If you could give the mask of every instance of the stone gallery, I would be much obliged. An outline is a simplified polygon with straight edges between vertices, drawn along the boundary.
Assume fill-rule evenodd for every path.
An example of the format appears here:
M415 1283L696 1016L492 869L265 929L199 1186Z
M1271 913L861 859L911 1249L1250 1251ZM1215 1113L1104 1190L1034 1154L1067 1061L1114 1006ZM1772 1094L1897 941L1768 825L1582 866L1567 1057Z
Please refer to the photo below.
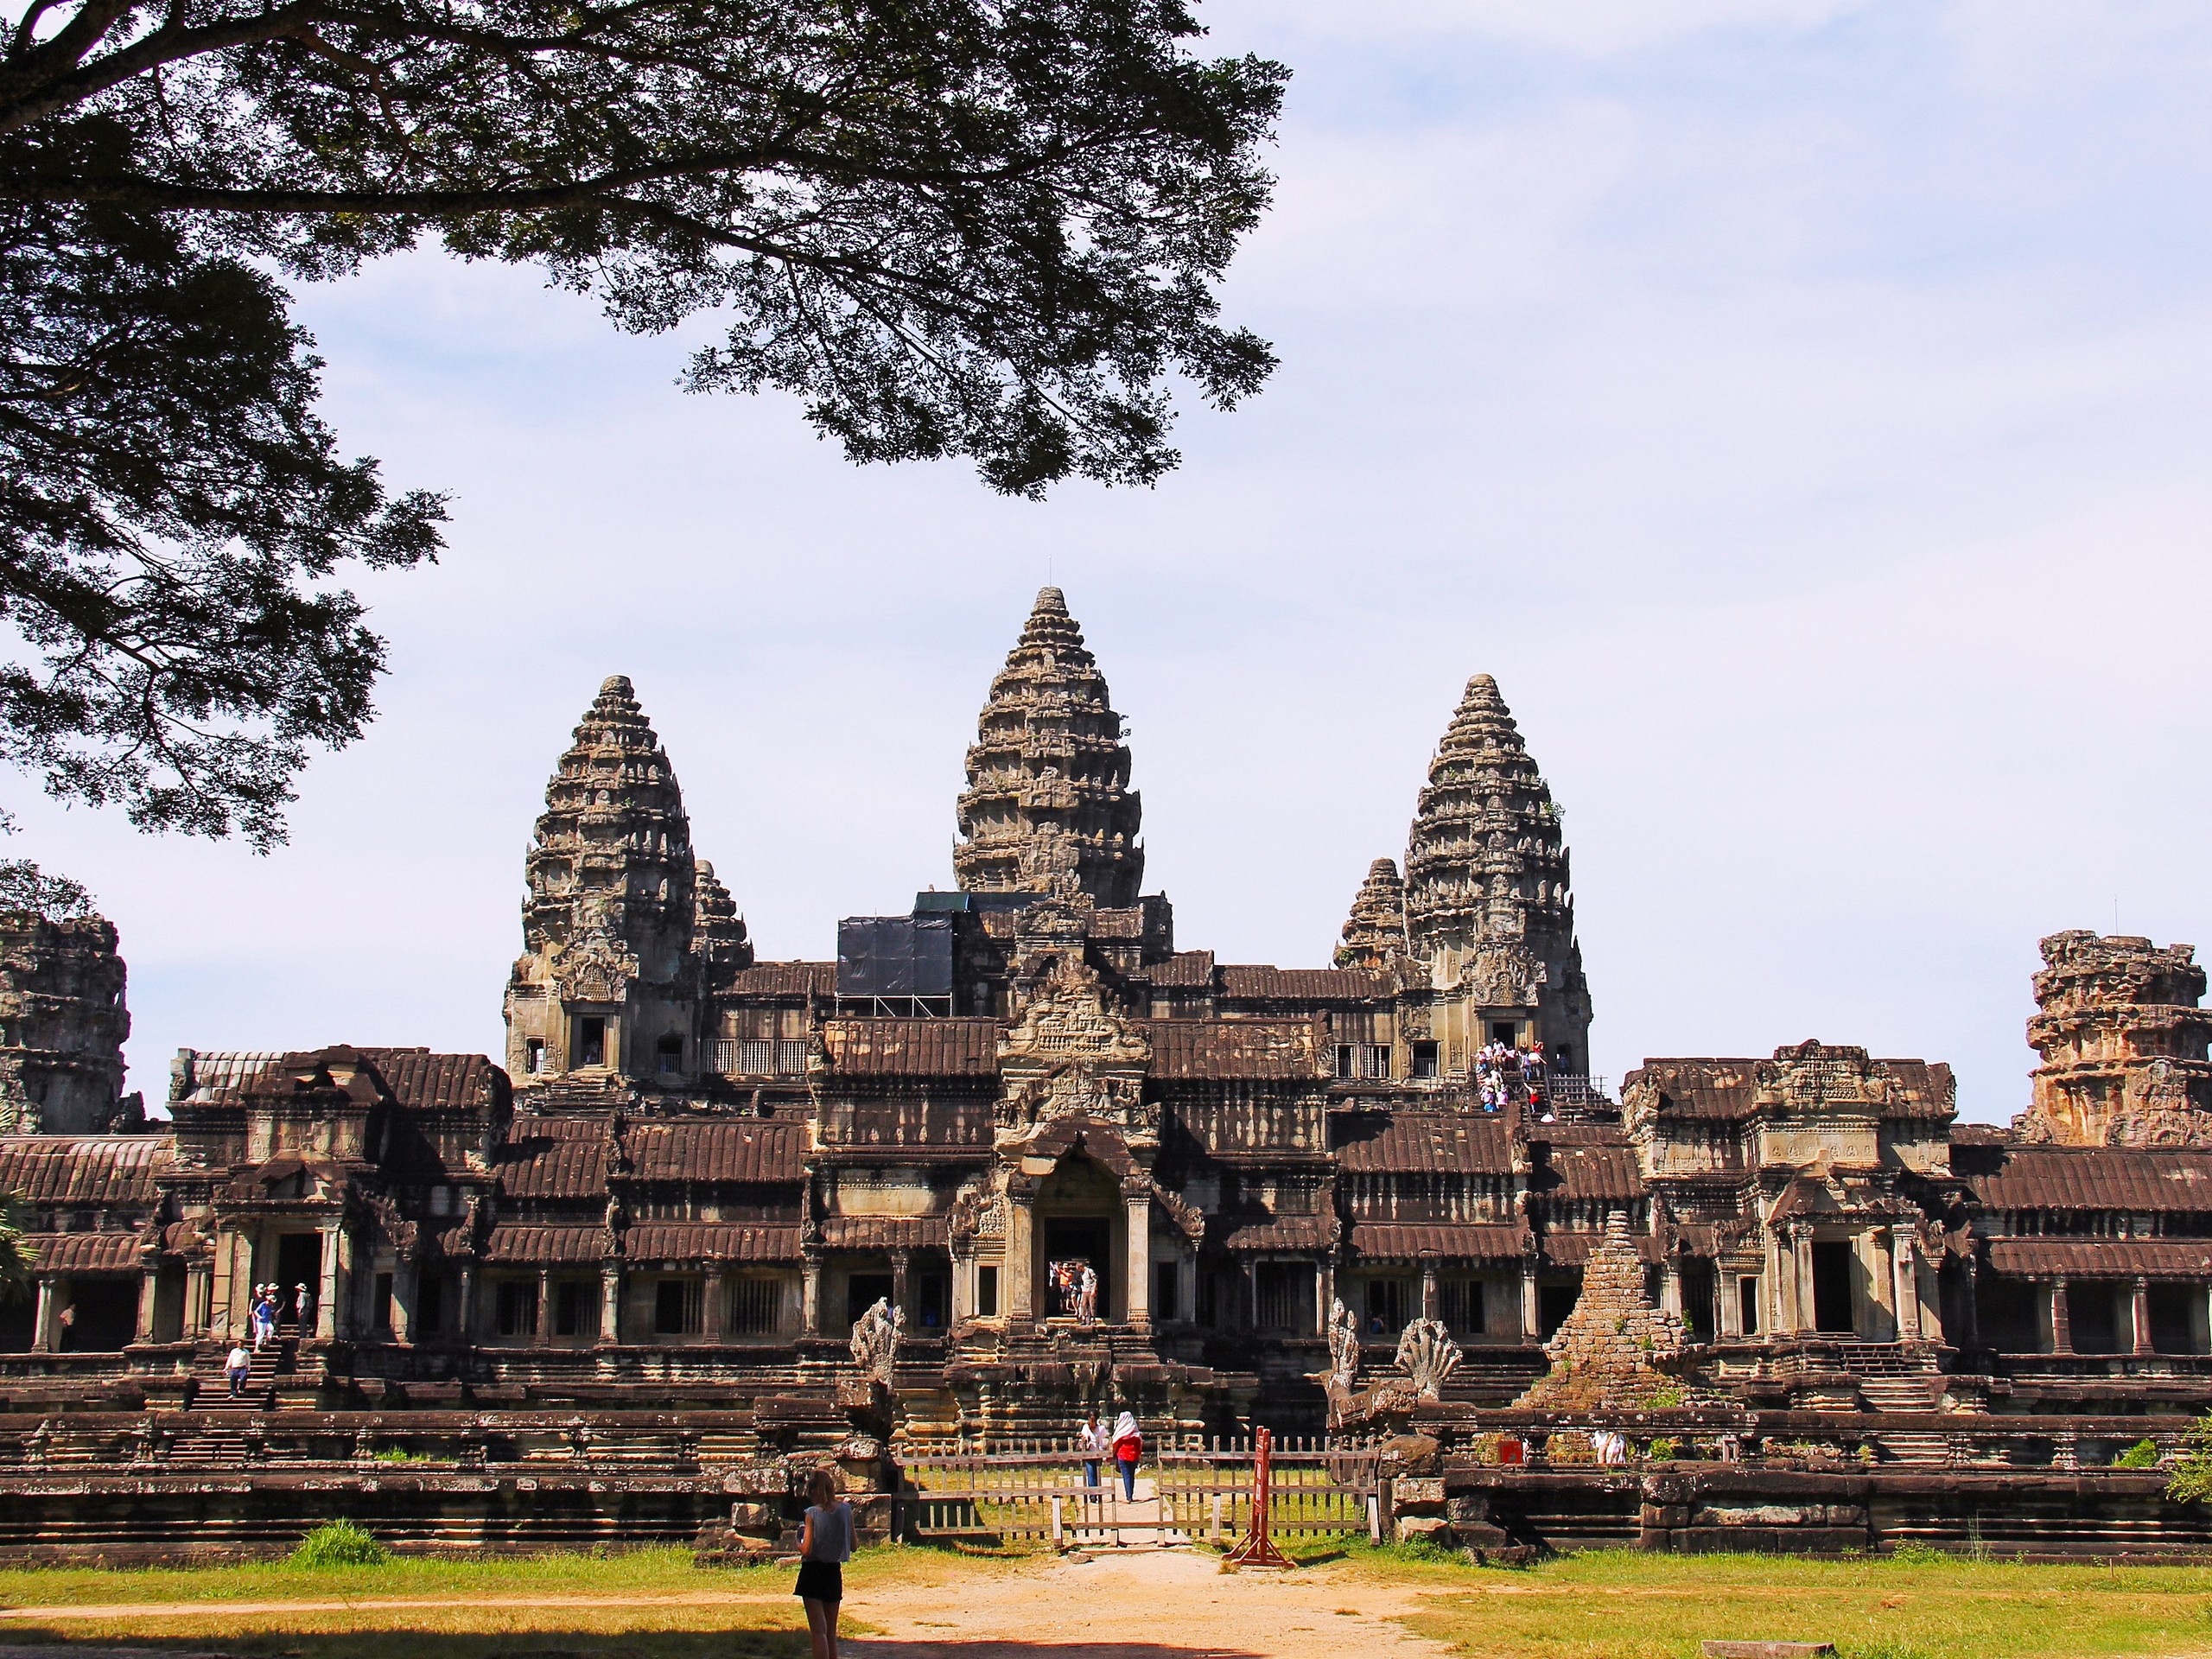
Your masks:
M1580 1536L1510 1497L1558 1427L1620 1421L1739 1455L1795 1446L1813 1478L1875 1480L1889 1466L1963 1491L1977 1468L2035 1472L2053 1538L2142 1529L2157 1502L2050 1495L2144 1437L2165 1448L2212 1399L2212 1025L2192 947L2072 931L2043 941L2031 1099L2008 1130L1957 1122L1948 1067L1810 1040L1758 1058L1649 1059L1612 1090L1589 1071L1592 1012L1558 809L1494 682L1478 674L1444 729L1398 861L1371 864L1326 968L1232 964L1177 939L1168 898L1147 892L1123 721L1058 590L1046 588L988 695L958 803L950 884L899 915L845 918L834 962L757 961L733 892L696 848L674 769L626 678L607 679L556 763L526 863L521 950L505 985L504 1057L343 1046L178 1054L163 1122L120 1098L124 971L108 923L0 922L0 1182L25 1208L32 1294L0 1309L0 1441L36 1463L74 1433L133 1466L137 1541L186 1523L191 1505L142 1510L152 1465L246 1469L365 1458L434 1431L469 1440L478 1465L563 1455L652 1413L673 1467L832 1454L893 1490L897 1460L1063 1437L1087 1408L1135 1411L1154 1445L1198 1446L1249 1433L1398 1433L1462 1459L1462 1530ZM1664 1538L1706 1511L1630 1484L1626 1535ZM237 1391L222 1370L270 1285L277 1325ZM1785 1510L1880 1529L1866 1496ZM629 1529L594 1510L598 1538L690 1524L698 1504Z

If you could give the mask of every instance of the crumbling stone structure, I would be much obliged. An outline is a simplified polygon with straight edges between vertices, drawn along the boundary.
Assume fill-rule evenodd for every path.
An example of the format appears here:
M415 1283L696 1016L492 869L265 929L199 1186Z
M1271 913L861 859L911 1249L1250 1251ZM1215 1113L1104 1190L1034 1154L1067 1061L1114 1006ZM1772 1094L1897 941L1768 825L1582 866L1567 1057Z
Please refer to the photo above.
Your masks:
M1680 1317L1656 1307L1647 1292L1644 1255L1623 1213L1616 1211L1588 1260L1574 1310L1544 1346L1551 1369L1515 1402L1517 1406L1556 1410L1619 1412L1680 1408L1690 1402L1683 1382L1687 1332Z
M0 1133L86 1134L105 1131L122 1117L132 1122L137 1102L124 1105L122 1046L130 1029L125 999L126 973L114 925L101 917L54 920L27 912L0 913Z
M2079 930L2056 934L2041 942L2045 967L2034 976L2038 1013L2030 1022L2028 1039L2043 1060L2033 1074L2033 1101L2015 1128L2023 1141L2077 1146L2202 1147L2212 1145L2212 1061L2206 1057L2212 1037L2212 1012L2200 1007L2207 979L2190 945L2154 946L2147 938L2102 937Z

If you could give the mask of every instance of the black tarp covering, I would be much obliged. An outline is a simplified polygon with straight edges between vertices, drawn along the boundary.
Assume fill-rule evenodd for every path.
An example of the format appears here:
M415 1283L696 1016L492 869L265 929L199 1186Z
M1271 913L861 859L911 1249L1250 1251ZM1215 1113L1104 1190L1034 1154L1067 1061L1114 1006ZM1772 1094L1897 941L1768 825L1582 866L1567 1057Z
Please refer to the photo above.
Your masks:
M942 912L900 917L849 918L839 922L836 994L842 997L944 997L951 995L953 977L953 915Z

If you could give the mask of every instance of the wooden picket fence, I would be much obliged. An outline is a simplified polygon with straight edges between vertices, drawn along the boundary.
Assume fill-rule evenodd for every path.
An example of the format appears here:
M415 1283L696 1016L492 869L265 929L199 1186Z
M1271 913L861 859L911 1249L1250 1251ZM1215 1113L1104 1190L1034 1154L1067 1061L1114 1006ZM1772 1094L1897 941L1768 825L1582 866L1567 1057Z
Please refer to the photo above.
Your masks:
M900 1526L915 1538L1068 1546L1140 1542L1170 1545L1236 1540L1251 1523L1254 1458L1250 1442L1241 1439L1159 1452L1140 1465L1140 1497L1126 1498L1112 1464L1103 1464L1096 1486L1085 1482L1083 1459L1071 1444L1027 1442L1020 1451L916 1456L902 1464ZM1372 1445L1299 1437L1281 1441L1274 1455L1268 1516L1272 1532L1283 1536L1362 1532L1379 1536L1377 1454Z

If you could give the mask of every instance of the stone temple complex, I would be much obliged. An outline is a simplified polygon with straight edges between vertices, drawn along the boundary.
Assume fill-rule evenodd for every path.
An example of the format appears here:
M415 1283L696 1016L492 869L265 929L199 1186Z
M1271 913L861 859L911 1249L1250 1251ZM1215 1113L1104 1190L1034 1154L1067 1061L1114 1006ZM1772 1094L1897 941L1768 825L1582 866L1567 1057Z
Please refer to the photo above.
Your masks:
M1168 898L1147 892L1130 753L1104 677L1057 588L1045 589L988 694L957 806L950 885L899 915L846 918L833 962L760 961L738 911L746 884L700 856L675 771L627 678L607 679L556 762L525 864L521 950L505 987L506 1052L498 1058L307 1040L293 1052L181 1052L162 1123L120 1103L123 969L106 923L0 926L0 1182L28 1206L33 1296L0 1310L0 1460L8 1422L206 1408L261 1283L285 1286L285 1332L251 1382L257 1422L445 1421L453 1413L699 1414L736 1458L855 1445L854 1387L875 1389L861 1442L906 1457L1061 1434L1086 1406L1134 1409L1160 1443L1345 1427L1412 1337L1458 1356L1382 1398L1464 1425L1624 1410L1848 1431L1861 1464L1966 1461L1943 1438L2047 1449L1999 1457L2066 1468L2212 1404L2212 1016L2191 947L2063 931L2043 942L2028 1109L2006 1129L1958 1123L1946 1065L1810 1040L1746 1058L1649 1058L1612 1090L1589 1067L1592 1013L1560 811L1496 684L1477 674L1444 729L1397 860L1341 873L1350 915L1310 969L1232 963L1178 938ZM856 1330L877 1306L883 1346L855 1384Z

